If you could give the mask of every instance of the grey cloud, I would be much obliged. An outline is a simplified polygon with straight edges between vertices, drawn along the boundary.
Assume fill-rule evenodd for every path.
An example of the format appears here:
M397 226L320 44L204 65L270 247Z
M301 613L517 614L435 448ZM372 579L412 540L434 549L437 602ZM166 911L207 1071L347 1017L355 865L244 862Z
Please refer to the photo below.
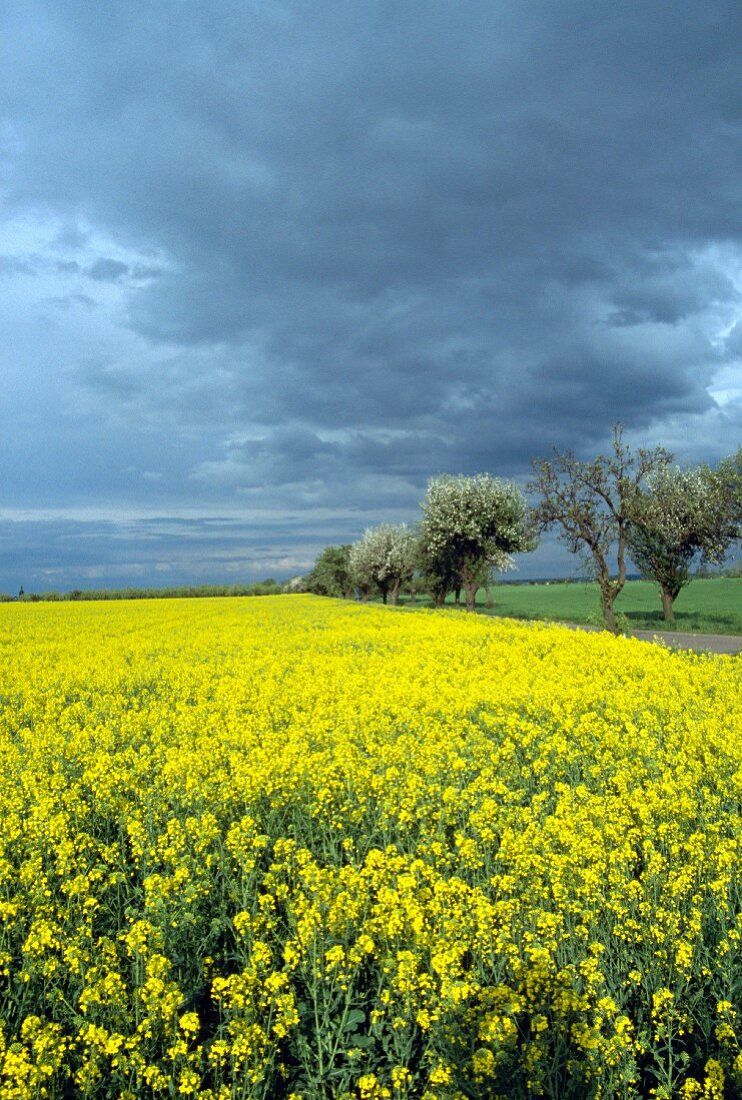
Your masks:
M164 586L197 583L249 582L275 573L286 576L306 569L313 558L295 551L295 537L290 529L269 531L256 525L215 520L210 522L153 517L124 523L59 520L5 522L6 537L0 540L0 591L14 595L21 584L27 592L80 587L123 587L147 584ZM312 540L312 548L324 545L322 533Z
M141 384L135 372L130 369L122 368L114 363L93 359L81 361L77 374L78 379L83 386L96 392L107 399L115 399L119 401L127 401L136 400L140 393Z
M243 491L258 487L283 486L311 481L325 484L329 501L342 485L352 497L358 498L357 482L369 471L374 471L377 477L406 480L409 486L422 486L430 472L429 456L446 448L446 442L438 435L417 431L385 431L374 433L363 431L344 433L342 438L322 439L315 433L298 424L277 429L266 436L230 444L223 460L203 463L192 475L198 480L233 483Z
M73 293L68 295L61 295L52 297L44 300L49 304L61 309L65 310L69 309L75 305L81 305L88 309L95 308L97 303L88 295L81 293Z
M237 274L207 269L178 275L165 273L154 286L142 288L130 298L129 321L136 330L147 337L163 342L187 345L233 343L261 321L261 311L252 301L249 289L241 286Z
M75 274L118 286L116 307L105 300L65 330L69 414L49 431L59 464L57 491L129 500L133 483L160 499L257 503L268 498L310 519L316 506L335 507L337 530L363 497L370 508L413 508L429 475L447 468L525 477L530 458L555 445L595 453L616 418L640 436L687 424L687 454L712 454L737 431L732 415L718 421L708 390L719 368L741 353L739 282L742 212L737 135L742 116L738 90L742 8L729 0L631 5L468 0L459 6L351 2L249 6L168 2L136 10L112 5L103 20L92 0L37 0L8 14L14 49L4 75L15 142L6 175L5 202L11 216L47 211L60 224L50 254L65 285L44 292L61 303L73 301ZM39 472L23 474L18 483L39 487ZM22 336L30 344L37 334L26 320Z
M33 275L37 274L35 264L28 258L9 255L0 255L0 276L4 275L8 276L21 275Z
M640 258L633 271L625 272L612 297L617 310L608 317L609 324L624 325L651 323L674 325L688 317L720 304L740 304L742 298L732 279L709 262L695 262L687 255L657 255Z
M163 273L163 267L155 265L136 264L131 269L131 275L136 280L152 280L160 277Z
M100 258L87 269L86 274L95 281L106 282L116 282L129 272L129 266L123 262L108 258Z
M727 354L733 357L738 357L742 358L742 321L738 321L733 326L724 341Z

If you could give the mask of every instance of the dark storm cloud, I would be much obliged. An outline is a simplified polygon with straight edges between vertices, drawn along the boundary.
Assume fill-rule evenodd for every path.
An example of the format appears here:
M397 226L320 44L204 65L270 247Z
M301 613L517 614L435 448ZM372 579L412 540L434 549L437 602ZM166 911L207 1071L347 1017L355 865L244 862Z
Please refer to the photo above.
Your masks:
M66 389L52 433L61 468L55 475L75 499L148 500L260 502L262 496L308 517L320 503L347 516L351 506L413 512L429 475L448 469L526 476L530 458L556 445L594 454L617 418L639 439L686 439L685 454L713 458L735 446L741 420L739 387L729 380L739 367L742 267L740 166L742 7L736 2L520 2L299 4L165 3L149 6L32 2L9 6L2 184L8 218L20 224L0 271L63 281L39 297L62 306L92 305L67 337ZM55 221L47 245L21 246L29 217ZM29 313L19 343L30 360L39 325ZM38 361L54 362L49 336ZM72 439L83 459L63 458Z

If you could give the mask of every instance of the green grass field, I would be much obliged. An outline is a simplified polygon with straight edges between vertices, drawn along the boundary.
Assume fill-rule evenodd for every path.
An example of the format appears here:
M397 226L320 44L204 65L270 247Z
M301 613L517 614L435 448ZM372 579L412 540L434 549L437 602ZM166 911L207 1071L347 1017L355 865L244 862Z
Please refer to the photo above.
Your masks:
M681 592L675 603L675 624L666 624L663 619L657 586L652 582L636 580L627 583L616 604L617 611L626 618L629 629L644 630L672 629L696 633L742 634L742 578L709 578L694 580ZM477 610L494 615L523 619L553 620L584 623L599 621L599 592L597 583L574 582L565 584L498 584L493 589L493 608L486 608L486 591L480 590L477 595Z

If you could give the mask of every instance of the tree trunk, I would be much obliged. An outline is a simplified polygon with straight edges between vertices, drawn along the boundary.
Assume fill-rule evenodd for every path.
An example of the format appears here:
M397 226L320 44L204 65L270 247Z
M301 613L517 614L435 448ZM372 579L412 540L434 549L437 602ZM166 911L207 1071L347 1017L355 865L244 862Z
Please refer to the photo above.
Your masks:
M467 611L474 612L475 610L475 600L477 588L478 587L476 581L465 583L466 597L466 601Z
M461 586L458 586L455 590L455 599L454 601L456 606L460 606L461 602ZM467 591L468 594L468 588Z
M401 584L401 580L395 580L391 587L390 592L390 598L392 606L396 606L398 602L398 597Z
M661 599L662 603L664 620L667 622L674 622L674 612L673 608L674 598L670 592L663 588L661 589Z
M603 602L603 613L607 629L615 635L619 635L619 631L613 606L613 602Z
M493 607L493 590L491 584L486 587L486 605L489 610Z
M602 612L606 628L616 635L620 633L617 623L614 607L615 602L625 583L624 533L620 530L618 544L618 577L611 578L610 571L603 555L598 553L594 547L592 551L597 565L597 579L600 587Z
M445 600L446 591L440 591L435 594L435 607L439 608L443 607Z
M624 587L626 576L625 550L626 542L626 524L619 524L619 532L617 553L618 571L618 575L612 586L614 590L613 602Z
M606 628L614 634L618 635L619 631L615 614L614 605L618 592L614 591L612 586L605 585L601 584L601 596L602 610Z

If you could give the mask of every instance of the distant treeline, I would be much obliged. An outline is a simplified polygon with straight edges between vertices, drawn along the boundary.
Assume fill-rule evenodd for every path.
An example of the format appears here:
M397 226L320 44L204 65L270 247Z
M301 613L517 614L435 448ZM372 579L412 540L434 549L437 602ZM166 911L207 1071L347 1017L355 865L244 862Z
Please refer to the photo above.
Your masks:
M282 582L269 578L263 581L248 584L185 586L162 588L139 588L84 590L77 589L67 592L24 593L16 597L0 592L0 602L65 602L91 600L159 599L174 598L239 597L283 594L302 590L303 586L294 582ZM501 579L496 583L517 586L584 584L590 582L590 577L566 577ZM700 570L696 572L696 579L718 577L742 577L742 563L736 562L726 569L716 570ZM628 575L627 580L639 580L641 575L633 573Z
M17 598L0 593L0 601L41 602L61 602L95 600L105 600L190 598L256 596L281 594L286 590L284 585L271 577L263 581L252 584L183 586L160 588L137 588L85 590L75 589L69 592L21 593Z

